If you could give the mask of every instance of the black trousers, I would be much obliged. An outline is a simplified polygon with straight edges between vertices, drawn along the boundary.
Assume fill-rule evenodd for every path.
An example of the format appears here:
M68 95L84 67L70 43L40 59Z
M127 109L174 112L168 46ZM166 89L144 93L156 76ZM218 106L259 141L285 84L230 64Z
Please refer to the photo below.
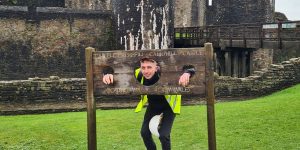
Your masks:
M149 123L153 116L163 113L163 117L161 121L160 129L158 131L160 136L159 137L160 143L161 141L162 150L170 150L171 148L171 142L170 135L172 126L176 115L173 112L169 106L164 108L160 109L153 108L148 106L144 116L144 120L141 129L141 135L143 139L145 145L147 149L148 150L156 150L156 146L153 140L152 135L149 128Z

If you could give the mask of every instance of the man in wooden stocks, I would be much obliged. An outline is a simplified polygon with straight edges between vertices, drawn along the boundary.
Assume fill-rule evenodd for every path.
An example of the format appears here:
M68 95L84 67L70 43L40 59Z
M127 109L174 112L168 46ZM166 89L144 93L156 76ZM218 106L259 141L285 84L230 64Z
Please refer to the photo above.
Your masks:
M134 112L139 112L148 101L148 106L144 116L144 120L141 129L141 135L147 150L156 150L156 146L153 140L149 127L149 123L152 117L158 115L162 115L158 131L159 133L159 137L161 144L163 150L171 150L171 145L170 136L171 130L176 114L180 114L181 100L181 95L142 95L141 100L137 106ZM135 69L135 76L138 81L142 84L147 86L152 85L159 80L160 73L158 63L154 60L150 58L142 58L140 61L140 68ZM178 80L179 85L183 86L187 86L191 77L195 74L194 66L190 65L185 65L183 68L183 74L179 78L179 82ZM112 68L108 69L104 69L103 74L104 72L103 81L106 84L113 84L113 72Z

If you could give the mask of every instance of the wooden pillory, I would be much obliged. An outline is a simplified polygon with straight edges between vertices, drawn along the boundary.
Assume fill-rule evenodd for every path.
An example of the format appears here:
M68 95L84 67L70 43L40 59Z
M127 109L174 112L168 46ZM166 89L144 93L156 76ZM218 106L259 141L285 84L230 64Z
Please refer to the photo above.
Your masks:
M94 95L131 95L154 94L166 95L167 94L196 95L207 100L207 111L208 133L208 142L210 150L216 150L215 120L214 105L215 101L214 94L213 59L213 48L211 43L206 43L205 47L199 48L171 49L157 50L121 51L95 51L95 49L90 47L86 48L86 68L87 90L87 117L88 139L88 150L97 150L96 129L96 107ZM153 85L149 86L141 85L136 79L134 75L134 69L139 66L139 60L145 57L149 57L157 61L161 69L161 75L159 81ZM196 71L195 75L191 78L188 87L183 87L178 85L179 78L182 73L182 67L185 65L192 65L195 67ZM108 66L114 69L114 85L105 85L102 81L103 74L102 70Z

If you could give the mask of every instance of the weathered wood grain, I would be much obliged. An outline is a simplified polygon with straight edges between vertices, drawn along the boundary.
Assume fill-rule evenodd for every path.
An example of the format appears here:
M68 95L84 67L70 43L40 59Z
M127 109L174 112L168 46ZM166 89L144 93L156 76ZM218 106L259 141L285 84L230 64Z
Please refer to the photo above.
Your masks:
M205 65L206 61L204 48L190 48L188 49L177 49L155 50L127 51L97 51L93 53L93 62L94 84L94 91L95 95L127 95L156 94L177 94L188 95L192 94L205 96ZM135 68L139 67L139 60L144 57L148 57L153 59L157 61L160 67L161 75L159 80L156 84L149 86L145 86L140 84L135 78L134 73ZM183 72L182 68L185 65L192 65L195 67L196 71L195 75L191 78L190 83L187 87L182 87L178 85L178 81ZM108 66L114 68L114 85L106 85L102 82L103 72L103 68Z

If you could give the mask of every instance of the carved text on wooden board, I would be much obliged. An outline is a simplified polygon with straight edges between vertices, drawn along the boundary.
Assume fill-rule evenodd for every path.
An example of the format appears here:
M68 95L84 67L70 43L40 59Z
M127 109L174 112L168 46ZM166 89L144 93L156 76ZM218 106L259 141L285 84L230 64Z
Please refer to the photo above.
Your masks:
M192 48L178 49L172 48L174 49L154 50L126 51L97 51L93 53L93 61L94 83L94 91L96 95L126 95L155 94L184 94L205 95L205 71L206 67L205 60L205 48ZM144 86L139 83L134 76L134 72L135 68L139 67L139 59L146 57L156 60L161 69L161 75L159 80L154 85L148 86ZM187 87L183 87L178 85L178 80L180 76L183 72L182 67L185 65L192 65L195 67L196 71L195 75L190 79L190 83ZM106 85L102 82L103 72L103 68L108 66L114 68L114 85Z

